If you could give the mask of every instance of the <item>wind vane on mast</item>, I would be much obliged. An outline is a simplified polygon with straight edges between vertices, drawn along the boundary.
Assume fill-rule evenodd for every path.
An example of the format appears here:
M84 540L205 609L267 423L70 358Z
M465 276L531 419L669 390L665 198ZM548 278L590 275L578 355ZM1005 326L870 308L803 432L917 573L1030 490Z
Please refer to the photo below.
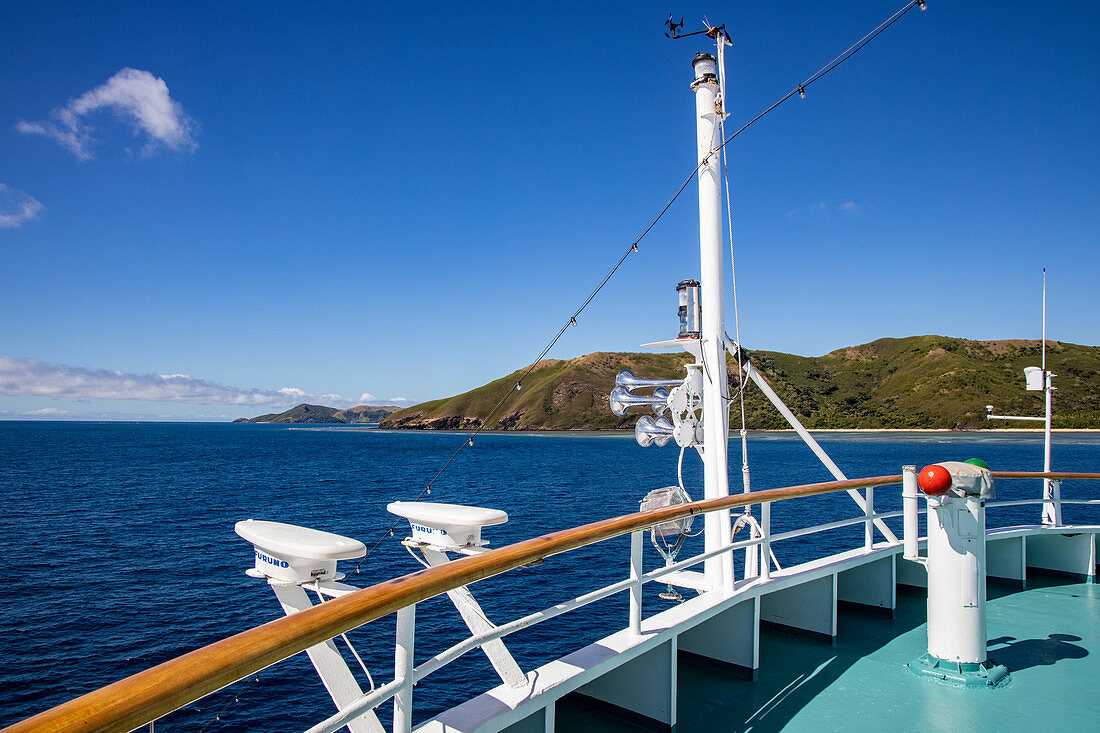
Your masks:
M677 33L678 30L683 28L684 22L683 15L679 23L673 23L671 11L665 24L669 29L669 31L665 33L666 37L672 38L676 38L680 37Z
M726 42L732 45L732 40L726 31L724 25L716 26L710 26L709 23L704 23L706 27L702 30L688 33L682 33L678 32L684 27L684 17L678 23L673 21L673 17L671 13L665 22L665 26L669 29L665 34L669 39L679 39L701 34L705 34L712 38L717 39L719 35L723 36Z

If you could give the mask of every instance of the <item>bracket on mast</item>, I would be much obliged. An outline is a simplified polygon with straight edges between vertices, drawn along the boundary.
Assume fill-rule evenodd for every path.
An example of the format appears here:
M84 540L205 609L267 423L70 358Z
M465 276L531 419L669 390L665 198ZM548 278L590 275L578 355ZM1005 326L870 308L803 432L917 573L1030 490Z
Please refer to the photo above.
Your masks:
M670 11L669 18L665 21L665 25L669 30L664 34L671 39L677 39L684 38L696 35L704 34L713 39L717 40L721 36L728 44L732 45L732 40L726 31L724 25L714 26L709 25L703 30L686 33L680 33L684 25L684 19L683 15L678 23L673 21L673 17Z

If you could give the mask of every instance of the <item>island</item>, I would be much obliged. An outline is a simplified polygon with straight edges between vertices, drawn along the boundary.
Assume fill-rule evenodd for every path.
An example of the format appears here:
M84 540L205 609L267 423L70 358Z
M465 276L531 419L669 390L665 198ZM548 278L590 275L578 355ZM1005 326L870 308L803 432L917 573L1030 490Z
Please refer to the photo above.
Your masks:
M1041 364L1040 340L973 340L927 335L901 338L886 338L812 357L762 350L746 351L750 359L806 427L813 429L966 429L1021 428L1021 423L986 420L986 404L994 404L1000 414L1043 415L1043 393L1024 391L1023 367ZM608 400L618 370L629 369L640 377L671 378L683 376L687 353L624 353L598 352L566 360L548 359L535 364L516 389L526 367L468 392L403 409L385 417L380 427L395 429L466 430L611 430L631 428L644 411L638 407L620 419L610 411ZM1047 368L1055 374L1054 427L1069 429L1100 428L1100 347L1047 341ZM752 430L787 429L786 421L750 382L744 390L746 425ZM740 380L735 360L728 358L726 374L732 399L730 423L735 430L741 426Z
M986 405L994 405L1000 414L1043 415L1043 393L1024 390L1023 368L1041 364L1040 340L974 340L930 335L881 339L812 358L762 349L745 352L806 428L849 430L902 429L1020 429L1021 423L986 420ZM664 353L597 352L570 359L546 359L464 393L407 407L365 405L344 409L304 403L281 413L233 421L254 423L376 424L385 429L567 431L631 429L644 410L636 408L621 418L611 412L608 399L619 370L628 369L641 378L682 378L685 365L691 358L683 351ZM1054 427L1058 429L1100 429L1100 347L1047 341L1047 368L1055 374ZM744 397L745 423L750 430L787 429L787 422L750 382L743 389L737 363L728 357L726 374L731 400L730 423L735 430L741 426L741 401Z
M232 422L239 423L303 423L326 424L376 424L401 408L394 406L380 406L364 405L343 409L311 404L301 404L281 413L261 415L254 418L238 418Z

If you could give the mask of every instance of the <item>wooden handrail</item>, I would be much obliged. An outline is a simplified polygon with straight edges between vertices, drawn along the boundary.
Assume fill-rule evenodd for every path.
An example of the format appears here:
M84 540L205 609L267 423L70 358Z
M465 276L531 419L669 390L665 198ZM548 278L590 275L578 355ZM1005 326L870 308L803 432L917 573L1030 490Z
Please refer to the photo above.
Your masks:
M1017 478L1042 478L1062 480L1100 480L1100 473L1077 473L1055 472L1000 472L994 471L992 474L994 478L1016 479Z
M900 483L901 476L878 477L793 486L677 505L643 513L638 512L551 533L385 581L234 635L118 681L5 728L1 733L60 731L130 731L317 644L423 600L555 555L673 520L750 505ZM994 472L997 478L1065 478L1100 479L1100 474Z

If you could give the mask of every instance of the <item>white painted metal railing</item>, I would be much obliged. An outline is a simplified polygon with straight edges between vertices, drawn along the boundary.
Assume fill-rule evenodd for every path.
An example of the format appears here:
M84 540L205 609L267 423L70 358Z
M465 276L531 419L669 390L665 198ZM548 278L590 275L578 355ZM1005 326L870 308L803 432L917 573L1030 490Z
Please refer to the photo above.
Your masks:
M861 515L772 534L771 501L760 503L759 531L752 537L734 542L730 536L721 547L644 572L644 534L650 526L667 520L675 510L686 515L684 508L670 507L659 511L664 519L638 521L634 515L606 521L641 528L626 532L606 531L592 542L627 533L631 535L628 577L566 601L470 636L433 656L419 665L414 665L416 600L396 609L397 621L393 680L374 689L309 729L307 733L335 731L391 699L394 703L393 730L397 733L408 733L412 726L413 688L417 683L468 653L496 640L625 591L629 591L629 610L626 628L637 634L642 629L644 585L704 563L711 558L756 547L757 567L748 569L747 578L736 585L733 592L767 583L772 577L771 547L775 543L860 524L864 525L862 549L871 552L899 546L900 542L888 539L875 545L874 532L885 520L903 516L901 510L875 512L873 485L858 486L860 481L838 482L753 493L781 500L856 488L864 488L865 509ZM48 711L7 730L56 730L61 728L48 725L36 726L35 721L54 712ZM1050 503L1046 498L988 502L993 508ZM1059 491L1055 493L1056 516L1060 519L1062 504L1100 505L1100 499L1082 500L1062 500ZM752 495L721 500L726 504L744 505ZM900 476L874 479L877 485L900 483ZM123 730L131 726L95 725L91 730ZM1004 478L1035 478L1036 474L994 474ZM1100 474L1076 474L1081 478L1100 479ZM79 712L78 700L60 708L74 708ZM708 511L714 502L696 502ZM75 719L72 709L67 711L65 720ZM521 556L527 560L534 552L528 551ZM334 606L338 601L333 601L323 606ZM574 542L571 547L587 546Z
M570 600L495 627L492 631L471 636L439 653L407 673L398 672L400 678L364 697L364 703L355 705L356 713L360 715L396 696L399 701L396 710L410 703L413 686L429 675L492 640L501 639L521 630L628 590L630 594L628 628L635 634L641 633L644 585L704 563L711 558L758 546L759 577L745 581L763 582L771 579L771 545L775 543L860 524L864 525L864 550L874 549L875 522L904 516L902 510L875 512L873 487L865 487L863 515L814 525L775 534L771 533L771 501L760 505L760 536L726 544L712 551L701 553L647 572L643 571L644 530L631 533L629 577ZM355 716L347 709L308 729L307 733L334 733ZM1056 517L1061 521L1061 504L1100 505L1100 500L1060 500L1060 480L1055 480ZM1045 498L987 502L987 508L1047 504ZM412 731L409 719L395 712L393 733ZM900 541L887 538L882 546L898 546ZM412 637L406 640L411 658ZM403 658L399 653L397 666L401 668ZM399 640L402 632L399 618Z
M709 552L705 552L643 573L644 530L630 533L630 572L629 577L562 603L497 626L491 631L470 636L415 667L411 667L414 639L411 630L414 626L415 605L399 610L394 680L364 696L361 700L308 729L305 733L334 733L349 722L391 699L395 699L394 733L411 731L411 706L413 687L424 678L487 643L628 590L630 594L628 626L633 633L641 633L643 586L647 583L658 581L673 573L703 564L706 560L751 547L761 546L759 574L763 581L770 577L770 543L864 523L872 527L866 534L867 548L871 547L874 520L900 516L900 511L875 513L873 507L873 493L868 493L866 515L793 530L770 537L770 502L762 505L762 535L757 537L729 543Z

